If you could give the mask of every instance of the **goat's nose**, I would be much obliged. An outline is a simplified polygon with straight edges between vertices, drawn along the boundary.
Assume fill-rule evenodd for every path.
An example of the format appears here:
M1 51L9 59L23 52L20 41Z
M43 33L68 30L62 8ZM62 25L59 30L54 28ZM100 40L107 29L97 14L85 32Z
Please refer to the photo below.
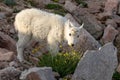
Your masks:
M75 44L71 44L72 48L74 45Z

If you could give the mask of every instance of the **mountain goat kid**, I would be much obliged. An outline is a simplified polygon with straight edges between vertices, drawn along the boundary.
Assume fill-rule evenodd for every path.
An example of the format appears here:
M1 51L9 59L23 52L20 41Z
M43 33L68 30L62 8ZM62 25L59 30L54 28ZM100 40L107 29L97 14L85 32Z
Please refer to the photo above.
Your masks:
M23 10L16 15L14 24L15 26L15 28L18 32L18 37L19 39L17 43L17 53L18 53L17 57L20 62L24 61L23 52L24 48L25 48L27 43L29 43L32 38L33 38L39 41L44 40L45 40L47 41L49 52L50 50L53 55L57 54L59 50L59 46L58 46L60 42L64 40L68 42L68 45L73 46L75 45L78 40L79 36L80 29L84 26L82 25L79 27L75 27L72 22L67 19L66 18L56 14L50 13L40 10L33 8L31 9L27 9Z

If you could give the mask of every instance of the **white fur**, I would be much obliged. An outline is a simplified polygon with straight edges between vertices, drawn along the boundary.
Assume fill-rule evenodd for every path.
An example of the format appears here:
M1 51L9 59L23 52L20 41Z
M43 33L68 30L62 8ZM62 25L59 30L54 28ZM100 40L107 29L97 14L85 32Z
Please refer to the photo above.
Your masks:
M46 12L45 12L37 9L31 8L33 9L27 9L23 10L19 13L16 15L15 20L15 24L14 22L15 28L18 32L18 35L19 39L17 43L17 53L18 51L17 59L18 57L19 61L23 61L24 60L23 55L23 51L26 45L31 39L31 38L35 38L35 39L40 41L43 40L47 40L49 50L52 51L53 54L56 54L57 53L59 49L58 45L61 41L65 40L67 41L69 45L74 44L76 43L78 39L77 40L77 36L80 30L79 30L80 28L79 27L75 27L71 22L64 17L54 14ZM69 35L70 33L71 35L71 36Z

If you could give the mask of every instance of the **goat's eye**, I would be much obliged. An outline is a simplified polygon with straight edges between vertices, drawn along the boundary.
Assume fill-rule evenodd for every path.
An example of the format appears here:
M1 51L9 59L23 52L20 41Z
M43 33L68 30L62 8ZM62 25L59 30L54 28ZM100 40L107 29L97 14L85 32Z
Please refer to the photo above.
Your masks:
M79 38L79 35L77 35L77 38Z
M71 36L71 33L69 33L69 36Z

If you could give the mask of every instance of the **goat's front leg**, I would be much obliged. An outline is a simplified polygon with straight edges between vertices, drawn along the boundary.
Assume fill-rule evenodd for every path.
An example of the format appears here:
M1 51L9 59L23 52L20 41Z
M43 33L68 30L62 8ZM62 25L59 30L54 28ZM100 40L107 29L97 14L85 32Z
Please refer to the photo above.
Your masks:
M17 59L21 62L25 61L24 60L23 53L24 49L29 42L30 42L31 38L31 36L29 35L18 34L19 39L17 43Z

